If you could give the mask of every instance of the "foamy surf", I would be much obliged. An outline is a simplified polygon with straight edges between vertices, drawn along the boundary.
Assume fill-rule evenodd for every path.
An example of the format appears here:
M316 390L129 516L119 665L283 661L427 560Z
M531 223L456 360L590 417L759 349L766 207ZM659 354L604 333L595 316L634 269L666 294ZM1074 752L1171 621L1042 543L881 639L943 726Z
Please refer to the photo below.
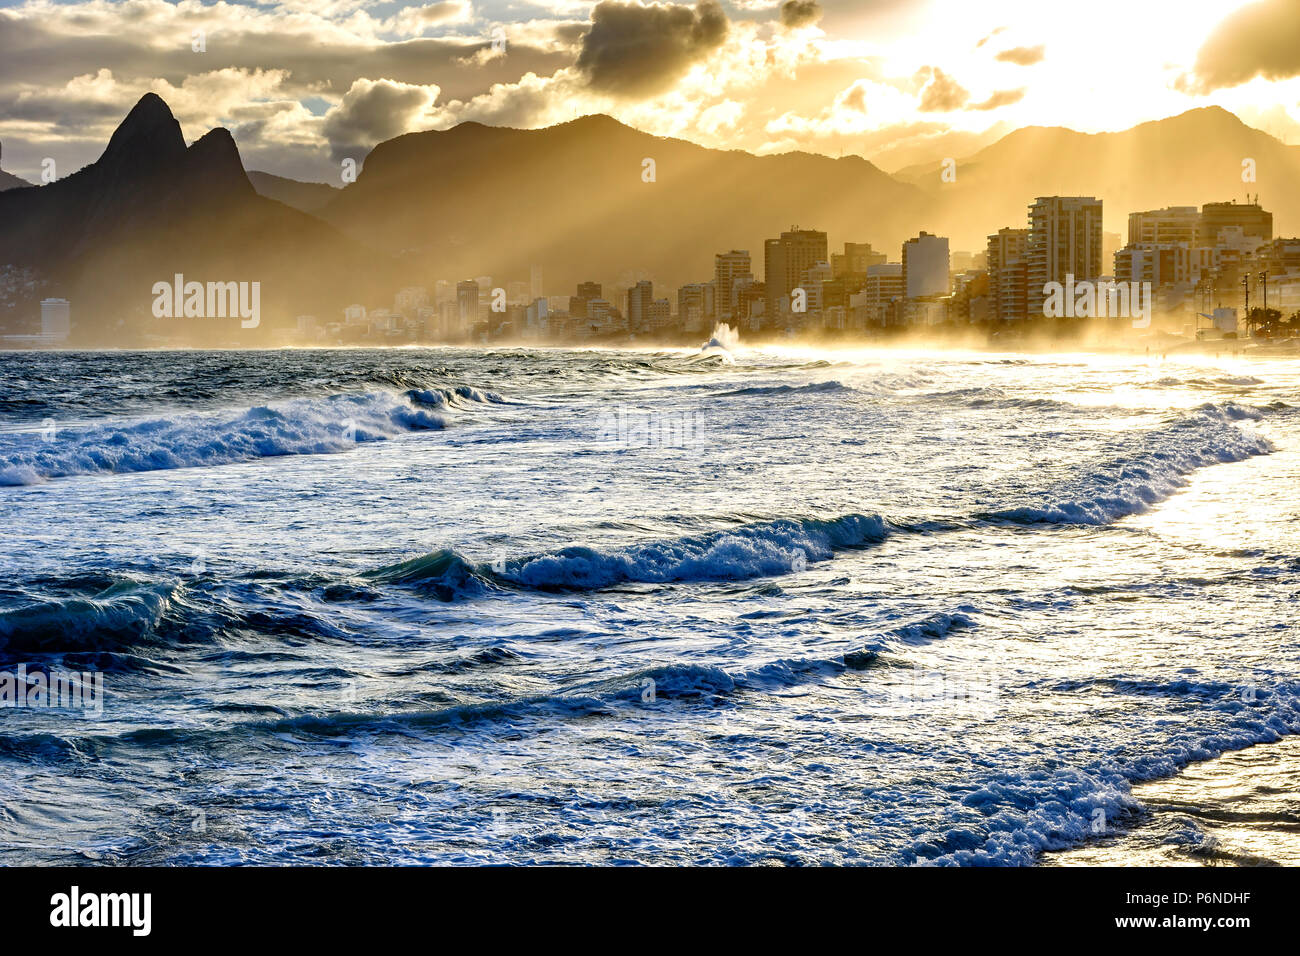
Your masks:
M702 345L700 351L702 355L714 355L722 357L729 364L734 364L735 360L734 354L739 345L739 330L733 330L729 324L720 322L715 325L714 330L710 339Z
M1238 462L1255 456L1270 454L1275 448L1268 439L1237 427L1235 423L1257 421L1264 416L1260 410L1229 403L1204 405L1166 427L1146 434L1137 450L1117 461L1099 462L1087 470L1079 469L1074 477L1055 491L1055 499L1042 504L1008 508L985 515L991 518L1024 523L1050 523L1104 525L1150 509L1186 487L1188 476L1202 468Z
M465 596L476 596L489 589L517 589L541 591L594 591L625 583L652 584L710 581L734 581L797 573L814 563L830 560L838 550L863 547L884 540L888 533L886 523L879 515L852 514L830 519L786 519L748 524L698 535L605 549L574 545L548 553L475 564L455 552L443 550L368 572L364 577L381 583L414 586L447 600Z
M443 429L448 421L422 405L441 407L450 403L439 393L429 393L416 401L386 393L363 393L299 399L234 412L197 414L56 428L48 432L13 432L0 435L0 485L31 485L51 479L81 475L114 474L218 466L270 457L339 453L368 442L387 440L409 432Z
M1294 631L1299 374L1278 363L1153 370L1153 362L735 348L731 365L720 351L417 350L207 354L21 355L0 385L1 452L48 471L71 470L84 432L109 450L102 474L136 466L153 428L178 461L139 480L52 480L37 489L0 488L8 546L0 549L0 669L106 671L107 704L99 717L7 710L0 740L0 802L9 809L0 863L186 863L291 863L311 846L321 862L392 863L1033 864L1045 850L1092 840L1097 821L1122 832L1137 809L1130 783L1300 729ZM590 425L621 405L667 421L703 414L713 430L698 446L608 448ZM243 824L175 838L175 818L118 813L123 801L227 807ZM367 404L355 450L311 455L337 428L339 394ZM1106 529L1134 508L1170 508L1172 521ZM399 419L422 412L449 426L430 434ZM186 472L235 457L258 467ZM302 426L249 417L261 405ZM59 422L55 443L41 444L40 421ZM261 448L228 436L265 429ZM58 809L60 844L50 843L50 806ZM1033 525L989 516L1024 509ZM1167 373L1183 384L1145 385Z

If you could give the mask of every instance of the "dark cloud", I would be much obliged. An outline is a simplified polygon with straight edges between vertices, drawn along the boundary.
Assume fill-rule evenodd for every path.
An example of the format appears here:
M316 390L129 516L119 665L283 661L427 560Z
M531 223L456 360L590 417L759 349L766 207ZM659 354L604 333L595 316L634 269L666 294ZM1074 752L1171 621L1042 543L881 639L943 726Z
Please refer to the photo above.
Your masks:
M924 67L920 74L928 75L929 80L922 91L919 110L923 112L951 112L962 108L969 99L969 92L938 67Z
M214 31L207 36L207 53L192 53L188 32L173 46L161 46L148 31L123 30L113 35L80 35L60 33L40 19L10 17L7 21L0 12L0 93L10 84L62 86L74 77L109 68L119 80L158 77L179 86L189 75L231 67L249 70L276 68L290 70L293 92L305 95L321 87L336 92L347 90L356 76L382 76L410 84L438 84L449 99L474 95L497 83L513 83L530 72L545 76L572 63L571 50L545 50L520 42L510 43L508 56L494 57L466 69L475 53L491 47L490 37L475 39L456 37L419 38L376 45L323 40L309 33ZM556 27L557 40L572 36L573 26L564 23Z
M336 160L348 157L359 160L377 143L408 132L432 104L437 92L423 87L405 85L385 79L373 81L361 79L355 82L339 105L326 114L323 131L330 144L332 156Z
M1016 47L1005 50L997 54L995 59L1001 62L1011 63L1022 66L1029 66L1041 62L1045 56L1045 45L1040 45L1032 47Z
M1021 101L1026 93L1025 88L1020 89L996 91L984 101L970 106L971 109L981 111L989 111Z
M1240 85L1259 75L1271 80L1290 78L1300 74L1300 3L1295 0L1264 0L1238 10L1220 23L1199 51L1193 75L1180 79L1178 86L1188 92L1208 92L1215 89Z
M780 9L780 23L787 28L796 28L813 24L822 18L823 10L818 0L785 0Z
M648 96L664 91L696 62L704 59L724 42L729 26L727 18L717 0L702 0L694 7L672 3L643 5L639 3L603 0L593 8L591 28L584 37L576 66L584 74L592 90L623 96Z
M575 21L557 25L553 30L553 34L557 40L570 46L575 47L579 46L583 38L589 30L590 24L584 21L580 22Z
M114 124L121 120L131 104L105 102L91 99L71 100L60 90L43 90L34 92L24 92L22 96L0 91L0 117L6 120L19 120L39 124L48 123L78 129L110 122Z

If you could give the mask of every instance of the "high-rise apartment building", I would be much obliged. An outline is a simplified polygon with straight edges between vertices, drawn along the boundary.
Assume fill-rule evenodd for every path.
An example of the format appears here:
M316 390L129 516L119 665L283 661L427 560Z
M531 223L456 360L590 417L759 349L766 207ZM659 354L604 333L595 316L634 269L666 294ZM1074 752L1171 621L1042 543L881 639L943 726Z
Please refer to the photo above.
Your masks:
M830 260L833 277L838 278L853 274L864 275L869 266L883 264L888 261L886 253L874 251L870 243L859 243L845 242L844 252L832 254Z
M1193 260L1190 243L1181 242L1177 243L1143 243L1131 244L1114 255L1114 277L1118 283L1139 282L1150 282L1155 290L1163 286L1193 282Z
M457 286L457 300L458 316L461 332L466 332L479 322L480 290L480 284L476 279L458 281Z
M591 301L602 298L602 284L588 281L581 283L577 286L577 294L569 298L569 313L576 318L584 318L588 316L588 306Z
M647 332L650 328L650 307L653 301L653 283L649 280L640 280L627 293L627 307L626 314L629 330L632 334Z
M888 321L891 303L903 297L904 283L901 263L885 263L868 267L865 285L860 293L850 296L849 302L853 326L860 329L886 325Z
M729 318L733 315L735 306L733 288L737 279L748 278L752 279L752 262L748 250L732 250L725 253L720 253L715 256L715 307L719 318Z
M904 281L905 297L910 299L947 295L950 290L949 267L949 239L933 235L923 231L918 237L907 240L902 249L902 266Z
M1129 214L1128 245L1159 244L1186 242L1190 245L1195 241L1201 222L1201 212L1196 206L1180 206L1148 211L1134 212Z
M992 317L1003 322L1022 320L1028 315L1027 278L1028 229L1004 228L989 236L986 255L989 281L989 293Z
M826 233L794 227L789 231L783 232L779 238L767 240L765 244L765 314L767 323L775 322L784 301L788 299L792 290L797 287L801 276L806 270L820 262L828 261L828 242Z
M1057 197L1040 197L1029 208L1029 233L1027 259L1028 313L1035 317L1042 316L1046 293L1043 288L1052 281L1065 284L1070 274L1078 281L1097 281L1105 272L1103 253L1102 201L1093 197Z
M1234 202L1208 203L1202 209L1196 243L1200 246L1216 246L1222 230L1240 227L1244 236L1258 238L1266 242L1273 239L1273 214L1266 211L1257 203L1238 203Z

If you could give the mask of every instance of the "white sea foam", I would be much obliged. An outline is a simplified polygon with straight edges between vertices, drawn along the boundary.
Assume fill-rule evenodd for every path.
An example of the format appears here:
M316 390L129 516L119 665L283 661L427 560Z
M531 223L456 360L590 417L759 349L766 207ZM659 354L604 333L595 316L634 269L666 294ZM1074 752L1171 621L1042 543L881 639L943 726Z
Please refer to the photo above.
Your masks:
M1264 415L1258 409L1229 403L1204 405L1174 424L1148 434L1139 451L1120 460L1100 463L1093 468L1079 471L1074 478L1058 488L1053 501L1000 510L990 517L1013 521L1100 525L1146 511L1186 486L1188 475L1201 468L1240 461L1274 451L1270 440L1239 427L1233 423L1257 421Z
M719 322L715 326L710 340L701 347L701 353L721 355L729 364L734 363L734 353L739 345L739 332L726 323Z
M613 550L573 547L509 564L500 577L511 583L535 589L595 589L623 582L660 583L679 581L733 580L793 573L811 563L830 559L838 549L861 546L882 540L887 535L883 520L877 515L850 515L834 519L783 520L747 525L697 536L636 544Z
M343 452L360 443L389 439L408 432L445 428L446 419L387 391L297 399L236 412L191 414L63 428L50 437L37 432L0 435L0 485L27 485L74 475L114 474L222 465L268 457Z

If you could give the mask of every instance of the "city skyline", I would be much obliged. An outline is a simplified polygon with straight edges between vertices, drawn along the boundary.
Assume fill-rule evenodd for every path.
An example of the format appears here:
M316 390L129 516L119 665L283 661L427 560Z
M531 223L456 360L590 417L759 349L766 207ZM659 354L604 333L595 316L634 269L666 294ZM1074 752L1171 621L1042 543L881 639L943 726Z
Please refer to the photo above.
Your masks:
M1027 227L1005 226L990 235L983 251L951 250L949 239L923 230L903 243L896 261L867 242L843 239L841 252L832 252L826 232L794 226L764 243L761 281L747 248L716 252L712 278L672 288L648 278L627 285L587 279L570 292L546 291L546 267L534 263L525 277L440 279L395 290L391 306L354 302L341 309L342 321L304 313L269 330L273 344L443 344L505 342L636 341L684 342L724 323L751 336L870 335L964 328L1024 334L1052 314L1044 305L1052 285L1099 282L1146 288L1149 310L1159 312L1165 331L1194 331L1197 338L1245 332L1253 311L1268 308L1271 274L1275 322L1300 314L1300 239L1274 238L1273 214L1257 203L1217 202L1128 212L1128 242L1104 253L1107 244L1121 239L1103 231L1102 201L1092 196L1038 197L1028 206ZM63 345L74 327L67 298L41 299L39 332L4 335L9 347ZM176 274L174 300L170 283L158 283L177 305L154 315L170 320L207 314L184 311L183 276ZM1116 318L1103 310L1076 313L1070 304L1070 318ZM185 341L183 328L173 328L172 341ZM238 317L234 302L218 314ZM1256 289L1256 310L1249 309L1251 289ZM241 283L240 301L249 296Z
M1229 113L1197 111L1158 125L1166 142L1225 128L1239 137L1170 181L1095 190L1093 195L1030 190L1045 183L1114 184L1115 171L1089 176L1047 169L988 204L980 174L988 161L940 166L921 177L925 190L834 159L758 157L661 140L603 117L537 131L495 130L474 124L380 143L371 173L339 189L249 174L228 130L213 130L187 147L168 103L149 93L127 114L96 164L38 187L0 192L0 204L17 212L0 281L0 332L11 346L58 343L215 344L442 342L616 340L619 336L682 342L729 318L740 330L771 336L868 334L902 328L970 327L984 331L1042 316L1053 284L1109 279L1152 286L1149 304L1164 330L1190 335L1219 307L1246 309L1242 270L1262 275L1257 304L1268 297L1267 264L1279 310L1292 308L1298 266L1288 247L1266 248L1258 271L1252 257L1297 219L1283 185L1300 175ZM212 235L203 206L265 220L264 253L247 255L247 229ZM190 316L232 317L221 296L232 282L243 308L238 335L176 323ZM60 265L69 247L106 259L100 286L88 284L76 258ZM472 308L459 301L449 318L439 281L477 286ZM559 243L550 228L528 228L518 214L539 201L552 203L536 224L566 222ZM142 201L158 212L86 214L85 205ZM47 333L43 300L69 299L72 318L49 323L64 334ZM181 273L209 286L207 311L182 289ZM136 227L156 214L175 221L177 239ZM1103 156L1150 137L1139 127L1106 146ZM1278 216L1260 205L1261 178L1284 205ZM200 275L233 254L245 263L224 276ZM152 190L150 169L179 178L173 191ZM703 199L722 213L689 220ZM603 215L614 227L596 233L582 225ZM99 230L69 245L65 228ZM142 291L162 288L169 299L163 309ZM324 269L319 254L339 259L340 269ZM286 243L269 238L287 229L300 238ZM576 283L590 283L595 291L568 295ZM844 194L870 203L843 205Z
M450 279L400 291L393 310L348 306L343 324L306 317L311 334L355 330L371 318L370 337L407 331L418 341L464 341L689 338L723 322L746 334L779 335L916 331L931 327L1027 330L1048 316L1044 304L1050 284L1099 282L1145 286L1165 330L1178 331L1180 321L1216 341L1245 328L1250 291L1260 279L1256 306L1267 308L1271 273L1274 309L1283 321L1300 312L1300 239L1274 238L1271 213L1255 204L1229 202L1131 212L1128 243L1103 257L1102 202L1092 197L1038 197L1029 209L1029 228L1006 227L989 236L988 248L975 253L949 249L947 239L923 231L903 244L898 262L866 243L845 240L842 252L830 253L827 233L794 227L766 243L763 281L756 281L748 249L715 254L715 278L676 288L677 310L671 295L656 297L654 281L644 279L625 289L588 279L573 294L555 293L524 300L522 280L496 286L491 275L455 282L456 299L449 299ZM1102 311L1076 315L1071 306L1071 318L1132 318ZM531 271L534 280L545 276L540 265ZM628 304L622 311L613 303L622 297Z

